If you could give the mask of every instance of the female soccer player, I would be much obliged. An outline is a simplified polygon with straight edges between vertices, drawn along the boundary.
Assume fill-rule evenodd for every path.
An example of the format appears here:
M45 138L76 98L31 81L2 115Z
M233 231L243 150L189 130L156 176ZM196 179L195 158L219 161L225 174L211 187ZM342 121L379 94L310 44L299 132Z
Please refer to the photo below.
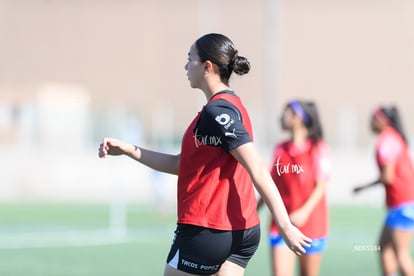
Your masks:
M387 214L380 238L379 244L381 249L380 254L383 274L388 276L397 275L400 270L403 276L414 275L414 269L412 259L410 253L410 245L413 237L414 227L414 169L409 150L406 137L403 130L399 113L397 108L393 106L388 107L384 106L378 108L373 112L371 120L371 128L378 136L376 144L376 160L379 170L379 178L372 182L366 185L354 188L354 192L358 192L366 188L382 183L385 187Z
M166 154L145 149L114 139L104 138L99 150L99 157L124 154L141 163L156 170L178 175L177 202L178 221L174 240L167 258L164 275L243 275L246 265L256 250L260 239L259 218L256 209L254 186L264 199L280 229L282 234L292 251L299 255L304 253L311 240L301 233L290 221L279 193L253 142L250 120L246 110L238 97L228 84L232 72L241 75L248 73L250 65L247 59L239 55L232 41L222 34L208 34L198 39L190 48L185 68L191 87L201 89L207 98L207 103L190 124L182 139L181 153L177 155Z
M331 164L329 148L323 140L321 125L316 107L313 102L292 100L285 107L281 120L282 128L290 132L290 139L279 144L275 148L271 171L271 175L283 199L292 223L296 226L307 236L313 239L311 246L306 249L306 254L299 257L300 275L319 275L322 254L326 248L328 228L328 211L326 199L326 186L329 180L331 172ZM279 228L273 219L270 226L270 241L272 261L272 267L274 275L286 276L294 275L295 257L283 241ZM259 200L259 206L263 203Z

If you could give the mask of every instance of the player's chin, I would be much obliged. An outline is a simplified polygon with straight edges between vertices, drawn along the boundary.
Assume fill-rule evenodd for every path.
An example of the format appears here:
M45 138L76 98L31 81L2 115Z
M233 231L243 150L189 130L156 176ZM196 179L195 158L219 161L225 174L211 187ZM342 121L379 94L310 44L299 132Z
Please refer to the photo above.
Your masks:
M189 79L189 84L191 88L198 89L199 88L199 84L198 86L197 82L193 81L189 78L188 81Z

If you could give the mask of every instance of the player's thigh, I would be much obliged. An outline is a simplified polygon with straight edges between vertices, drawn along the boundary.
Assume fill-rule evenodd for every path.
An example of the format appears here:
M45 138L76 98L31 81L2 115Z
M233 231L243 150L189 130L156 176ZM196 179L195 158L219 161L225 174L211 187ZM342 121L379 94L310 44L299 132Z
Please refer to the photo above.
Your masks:
M196 274L190 274L179 270L174 268L167 264L165 266L164 272L164 276L192 276Z
M275 246L271 248L272 254L272 268L274 275L275 276L292 276L294 275L294 271L296 255L287 247L285 246Z
M225 261L217 274L214 274L214 276L243 276L244 274L245 269L242 267L234 263L229 261ZM172 267L167 264L164 271L164 276L192 276L196 274L190 274L176 269Z
M387 248L391 248L392 246L392 230L388 227L385 225L384 225L381 232L379 242L379 244L382 249Z
M393 245L398 256L399 254L409 252L413 236L413 232L404 230L396 229L392 229L392 235Z
M320 267L321 263L322 255L321 253L316 253L314 254L310 254L304 255L300 257L300 265L301 275L304 276L315 276L319 275Z
M241 266L230 261L225 261L221 267L217 275L218 276L243 276L244 274L245 268L244 268Z

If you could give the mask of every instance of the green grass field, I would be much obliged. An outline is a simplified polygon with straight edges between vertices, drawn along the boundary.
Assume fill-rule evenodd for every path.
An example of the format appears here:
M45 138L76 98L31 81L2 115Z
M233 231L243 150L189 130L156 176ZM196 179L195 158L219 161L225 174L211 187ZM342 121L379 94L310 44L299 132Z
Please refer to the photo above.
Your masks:
M165 259L171 243L174 228L175 216L173 212L169 215L160 216L147 207L128 206L127 229L124 236L110 230L109 223L109 206L102 205L68 204L0 204L0 276L103 276L162 275ZM332 206L331 211L331 222L328 249L323 258L321 275L381 275L378 263L377 239L385 211L378 207L346 206ZM266 210L262 210L262 240L258 251L250 262L245 275L270 275L269 259L266 230L268 221Z

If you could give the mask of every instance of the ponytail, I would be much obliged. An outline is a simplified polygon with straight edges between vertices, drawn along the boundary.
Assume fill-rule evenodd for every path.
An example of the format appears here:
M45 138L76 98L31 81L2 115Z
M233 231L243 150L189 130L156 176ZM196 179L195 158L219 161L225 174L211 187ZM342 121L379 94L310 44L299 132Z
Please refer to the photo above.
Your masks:
M398 110L396 106L391 106L387 107L383 106L381 107L380 108L381 112L386 116L390 123L391 127L393 127L401 136L406 143L408 143L407 136L406 138L405 132L402 125L401 117Z

